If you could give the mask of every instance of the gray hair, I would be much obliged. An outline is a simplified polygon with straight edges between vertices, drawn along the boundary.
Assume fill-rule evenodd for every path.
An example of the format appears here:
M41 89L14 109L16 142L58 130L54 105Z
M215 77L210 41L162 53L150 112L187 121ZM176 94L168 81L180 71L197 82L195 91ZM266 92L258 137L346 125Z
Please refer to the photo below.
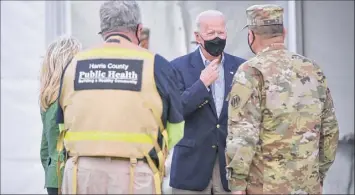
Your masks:
M141 14L139 6L136 1L107 1L101 5L100 10L100 21L101 33L107 32L118 31L124 31L135 32L137 28L137 25L141 23Z
M195 32L199 32L200 30L201 19L205 17L221 17L225 18L223 13L217 10L206 10L208 11L204 11L199 14L196 18L195 23L196 21L196 25Z
M281 24L277 24L277 25L259 26L249 26L249 30L253 31L256 34L261 36L262 38L267 39L273 38L275 37L282 36L283 34L283 25Z

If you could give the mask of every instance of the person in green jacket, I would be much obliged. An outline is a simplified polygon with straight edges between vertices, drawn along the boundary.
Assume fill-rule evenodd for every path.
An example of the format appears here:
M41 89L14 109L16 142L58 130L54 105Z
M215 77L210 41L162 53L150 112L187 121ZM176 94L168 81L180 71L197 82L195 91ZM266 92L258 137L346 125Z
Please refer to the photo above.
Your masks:
M58 104L57 99L59 91L61 75L66 65L70 63L71 59L81 50L81 43L76 38L63 36L50 44L46 52L42 65L42 70L40 76L40 94L39 101L40 99L41 117L43 126L41 146L40 153L42 166L43 166L45 174L45 187L47 190L48 194L58 194L58 188L61 182L57 175L58 161L60 162L64 160L64 155L62 154L58 155L56 148L58 135L59 135L59 129L56 120L56 116Z

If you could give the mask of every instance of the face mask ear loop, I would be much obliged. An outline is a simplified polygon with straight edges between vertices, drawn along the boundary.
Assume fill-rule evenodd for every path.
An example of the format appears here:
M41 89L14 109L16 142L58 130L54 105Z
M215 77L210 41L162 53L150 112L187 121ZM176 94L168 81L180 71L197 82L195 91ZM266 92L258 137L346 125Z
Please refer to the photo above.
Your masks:
M253 51L252 46L253 42L254 44L255 39L255 35L253 31L251 31L253 38L252 42L250 44L249 41L249 33L248 36L248 44L251 51L255 54L257 54Z
M137 25L136 32L136 36L138 43L139 46L141 42L139 39L138 35L139 25Z
M198 35L203 41L205 45L205 43L207 41L204 40L202 36L198 33ZM200 43L198 43L200 46L206 50L206 48Z

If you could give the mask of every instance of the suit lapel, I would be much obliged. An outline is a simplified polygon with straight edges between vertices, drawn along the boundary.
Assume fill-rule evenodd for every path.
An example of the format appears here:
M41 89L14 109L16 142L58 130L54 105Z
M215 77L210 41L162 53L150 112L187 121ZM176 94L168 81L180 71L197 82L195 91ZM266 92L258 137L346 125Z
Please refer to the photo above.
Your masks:
M201 71L204 70L205 66L202 60L199 49L196 49L194 53L192 54L191 63L191 69L193 77L196 77L193 79L197 81L200 77ZM210 94L209 100L210 98L209 104L215 116L217 117L217 114L215 105L212 93L211 87L210 85L209 96Z
M198 74L192 74L197 78L201 77L200 76L201 71L205 68L205 67L203 63L202 59L199 52L199 49L198 49L192 54L191 59L191 67L192 69L190 70L195 71L193 72Z

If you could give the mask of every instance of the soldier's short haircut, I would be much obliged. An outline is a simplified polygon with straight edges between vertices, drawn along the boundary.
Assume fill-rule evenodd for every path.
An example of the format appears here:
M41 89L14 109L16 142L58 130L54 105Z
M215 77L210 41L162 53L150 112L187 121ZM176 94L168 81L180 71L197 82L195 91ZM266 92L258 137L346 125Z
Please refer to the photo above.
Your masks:
M256 34L262 36L262 37L267 39L283 35L283 29L284 29L282 24L278 24L276 25L258 26L249 26L249 30L253 31Z
M100 25L102 33L116 31L124 31L135 32L137 28L137 25L141 23L141 14L138 3L132 0L128 1L122 1L114 0L112 1L107 1L102 4L100 8Z

